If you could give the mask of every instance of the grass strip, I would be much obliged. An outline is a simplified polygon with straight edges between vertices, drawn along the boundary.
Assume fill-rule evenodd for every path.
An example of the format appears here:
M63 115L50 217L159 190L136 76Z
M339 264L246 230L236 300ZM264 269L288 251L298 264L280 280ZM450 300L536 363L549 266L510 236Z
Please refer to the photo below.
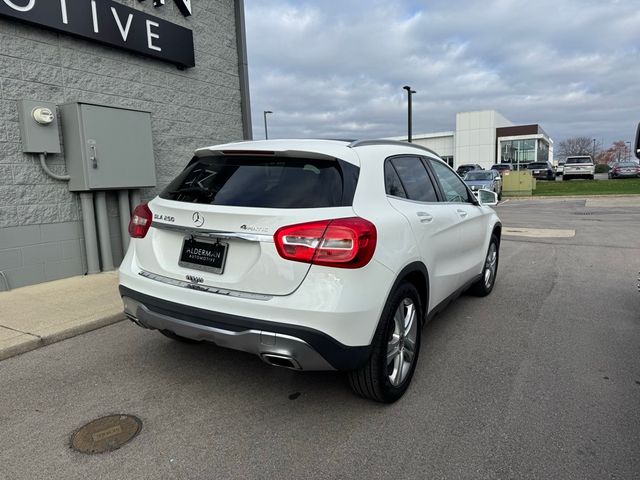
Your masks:
M536 184L536 190L533 191L533 196L562 196L585 195L613 195L640 194L640 178L630 178L628 179L594 180L548 181L538 181Z

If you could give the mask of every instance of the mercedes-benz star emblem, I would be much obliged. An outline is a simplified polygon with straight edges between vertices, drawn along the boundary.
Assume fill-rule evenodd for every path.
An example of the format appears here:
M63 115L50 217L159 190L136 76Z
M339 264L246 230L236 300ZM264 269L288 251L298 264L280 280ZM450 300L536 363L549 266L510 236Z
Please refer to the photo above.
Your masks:
M200 227L204 224L205 220L203 216L199 213L201 212L195 212L192 217L193 223L194 221L195 226Z

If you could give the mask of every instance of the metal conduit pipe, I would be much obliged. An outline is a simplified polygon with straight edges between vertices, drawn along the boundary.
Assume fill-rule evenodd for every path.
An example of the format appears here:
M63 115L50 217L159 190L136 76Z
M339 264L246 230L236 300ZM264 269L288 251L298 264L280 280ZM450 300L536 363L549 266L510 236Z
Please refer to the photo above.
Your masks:
M109 271L114 270L113 258L111 246L107 207L106 200L106 191L99 191L95 193L95 203L100 253L103 271Z
M52 172L46 163L46 161L47 153L45 152L39 154L40 162L42 169L44 170L46 174L53 178L57 180L65 181L69 181L71 176L67 175L59 175Z
M87 274L95 274L100 272L100 268L98 248L98 242L96 232L96 228L95 215L92 192L80 192L81 208L85 247L87 262Z
M131 211L129 201L129 194L128 190L118 190L118 205L121 236L123 252L123 256L126 255L129 243L129 237L128 228L131 216Z
M131 210L132 214L136 206L137 206L142 203L141 197L140 190L131 190L130 194Z

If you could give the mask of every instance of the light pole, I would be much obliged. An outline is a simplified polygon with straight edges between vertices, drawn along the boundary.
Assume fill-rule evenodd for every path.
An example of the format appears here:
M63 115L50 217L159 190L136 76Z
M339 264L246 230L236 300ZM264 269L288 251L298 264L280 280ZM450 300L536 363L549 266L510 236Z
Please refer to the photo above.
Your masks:
M408 142L411 143L412 141L412 94L416 94L416 90L412 90L410 86L404 86L403 89L407 90L408 98Z
M594 137L593 141L592 156L592 157L594 164L595 162L595 156L596 144L596 140Z
M264 122L265 138L266 139L268 139L267 116L267 114L271 114L274 112L270 111L263 111Z

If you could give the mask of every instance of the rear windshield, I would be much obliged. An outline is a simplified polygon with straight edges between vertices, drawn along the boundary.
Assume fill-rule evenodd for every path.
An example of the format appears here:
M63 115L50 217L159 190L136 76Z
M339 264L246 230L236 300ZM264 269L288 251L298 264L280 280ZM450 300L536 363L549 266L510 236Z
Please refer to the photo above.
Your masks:
M548 165L545 163L531 163L526 167L529 169L544 169L548 168Z
M471 181L478 180L492 180L493 176L492 172L486 171L470 171L465 175L464 179L467 180Z
M638 164L630 162L625 162L623 163L619 163L615 165L618 167L626 168L633 167L637 167L638 165Z
M567 158L566 163L567 164L573 164L588 163L592 163L592 161L590 157L570 157L572 158Z
M167 187L160 195L161 198L178 201L203 204L268 208L317 208L343 206L348 206L352 204L359 171L358 167L340 160L329 160L240 156L213 156L198 158L194 157L188 166Z

